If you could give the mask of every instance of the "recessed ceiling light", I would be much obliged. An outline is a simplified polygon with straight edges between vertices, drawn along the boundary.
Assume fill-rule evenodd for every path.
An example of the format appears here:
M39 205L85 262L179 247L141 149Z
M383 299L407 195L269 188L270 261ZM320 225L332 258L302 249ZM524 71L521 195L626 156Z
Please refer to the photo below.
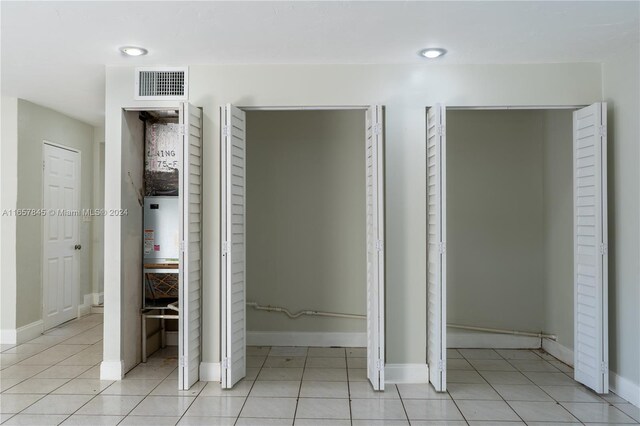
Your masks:
M124 55L129 56L142 56L147 54L148 50L144 48L140 47L130 46L124 46L126 47L121 47L120 50Z
M442 48L427 48L420 51L420 55L426 58L430 59L434 59L443 56L447 53L447 50Z

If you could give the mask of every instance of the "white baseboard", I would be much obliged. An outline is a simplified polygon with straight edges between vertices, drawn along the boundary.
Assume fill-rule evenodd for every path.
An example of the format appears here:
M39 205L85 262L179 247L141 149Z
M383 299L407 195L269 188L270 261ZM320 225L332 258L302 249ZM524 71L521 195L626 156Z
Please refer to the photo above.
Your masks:
M177 331L166 331L165 334L166 341L165 342L167 346L178 346L178 336L179 332Z
M640 386L634 383L627 379L620 376L612 371L610 371L609 374L610 390L617 395L622 398L626 400L637 407L640 407Z
M92 298L92 304L95 305L102 305L104 301L104 293L102 292L98 293L93 293L91 294Z
M17 329L17 343L20 344L31 340L41 335L44 331L44 324L43 320L39 320L21 327Z
M571 349L555 341L548 339L542 339L542 349L559 360L568 365L573 367L574 363L574 351Z
M299 346L322 347L338 346L339 347L366 347L366 333L354 332L278 332L256 331L247 331L247 344L258 346Z
M220 382L221 378L221 366L220 362L214 363L201 362L200 364L199 371L200 381L207 381Z
M4 329L0 330L0 344L17 344L17 330L15 329Z
M429 377L427 364L386 364L384 368L385 378L385 383L395 384L402 383L428 383L428 377Z
M121 380L124 376L124 361L105 361L101 362L100 367L100 380Z
M447 331L447 348L485 348L508 349L540 349L541 343L539 338L533 337L504 334L485 332L469 331L449 328Z
M83 297L83 303L78 305L78 316L79 318L83 316L87 315L91 313L91 307L93 303L93 294L85 294Z
M44 323L42 319L18 328L14 330L12 329L8 329L0 330L0 343L5 344L21 344L29 341L41 335L44 331Z

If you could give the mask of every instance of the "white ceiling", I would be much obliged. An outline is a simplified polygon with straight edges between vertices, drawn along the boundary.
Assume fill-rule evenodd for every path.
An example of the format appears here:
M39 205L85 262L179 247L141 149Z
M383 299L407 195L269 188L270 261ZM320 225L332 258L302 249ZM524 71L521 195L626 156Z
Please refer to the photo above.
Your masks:
M426 63L416 53L425 46L442 46L450 52L437 63L525 63L602 62L614 51L638 42L640 1L556 1L386 2L348 1L332 2L146 2L15 2L1 1L1 25L2 93L39 103L96 125L102 123L104 113L104 65L162 65L291 63ZM117 50L122 45L139 45L149 49L150 54L142 58L125 58Z

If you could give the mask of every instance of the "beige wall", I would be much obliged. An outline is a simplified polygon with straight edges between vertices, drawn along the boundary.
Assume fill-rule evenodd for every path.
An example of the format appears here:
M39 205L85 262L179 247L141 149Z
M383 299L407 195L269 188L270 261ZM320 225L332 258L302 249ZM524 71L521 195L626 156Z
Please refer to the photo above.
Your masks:
M544 263L544 280L545 284L543 317L544 321L543 331L558 335L558 343L573 350L574 333L573 302L573 140L573 119L571 110L549 110L540 112L543 147L543 155Z
M247 299L265 305L282 306L294 311L307 309L358 314L366 314L365 157L365 119L363 110L349 111L256 111L247 113ZM293 320L281 313L261 312L248 308L247 329L251 331L326 331L333 332L366 331L365 320L336 318L304 317Z
M543 173L542 165L543 145L540 113L528 111L471 111L447 111L447 297L448 321L455 324L531 331L542 330L544 321L544 290Z
M601 70L599 64L539 64L533 65L262 65L244 66L190 66L190 101L204 110L204 210L204 258L210 261L204 264L203 315L203 361L212 364L220 361L219 238L219 107L229 102L242 106L349 105L385 104L386 108L386 333L387 363L426 363L426 304L425 121L425 107L438 102L461 106L486 105L549 105L588 104L601 98ZM113 372L121 365L122 318L124 282L121 275L129 260L122 248L128 245L126 232L120 232L125 223L119 218L105 218L105 288L105 363L102 370ZM106 181L116 183L123 179L122 160L128 148L122 142L122 107L176 106L174 102L143 102L133 100L134 67L106 67ZM107 185L105 197L106 208L119 208L123 203L122 185Z
M640 46L636 39L636 44L619 56L603 64L603 97L608 103L608 166L609 238L609 302L610 364L611 370L623 379L638 385L640 381L640 300L640 116ZM636 395L635 403L640 405L640 395ZM622 387L620 378L614 377Z
M1 215L0 221L0 343L11 343L15 340L16 320L16 221L16 217L12 215ZM18 151L18 98L1 96L0 124L1 128L0 153L0 211L16 209L17 197Z
M79 150L81 154L81 181L80 208L92 208L93 172L93 127L87 124L59 113L24 100L18 100L18 185L17 208L40 208L42 204L42 153L44 140ZM17 219L17 313L17 328L42 319L42 217L22 217ZM80 220L80 243L83 247L79 254L80 281L78 286L80 290L79 303L82 303L82 295L92 293L92 223Z

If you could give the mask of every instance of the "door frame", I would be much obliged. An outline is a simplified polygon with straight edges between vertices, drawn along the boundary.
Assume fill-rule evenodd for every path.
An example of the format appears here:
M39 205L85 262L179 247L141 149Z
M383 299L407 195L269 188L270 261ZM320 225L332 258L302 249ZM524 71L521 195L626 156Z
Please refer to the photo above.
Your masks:
M45 208L44 203L44 190L46 177L44 173L45 149L47 145L60 149L63 149L78 154L78 162L79 172L76 179L78 195L78 219L76 225L76 232L78 239L77 244L80 244L81 236L80 232L82 196L81 176L82 172L82 153L80 149L74 148L45 139L42 140L41 155L42 172L41 183L41 204L43 209ZM49 327L47 325L45 311L46 306L45 301L45 279L44 275L45 265L45 259L46 219L48 212L45 212L41 218L41 248L40 252L41 258L41 269L40 278L42 294L42 298L40 310L42 314L43 326L43 330L46 331L59 325L60 324ZM79 317L77 308L80 304L80 279L79 252L74 253L73 268L74 266L74 284L73 289L76 294L76 304L75 320Z
M287 106L252 106L231 104L234 106L246 112L251 111L281 111L283 112L290 111L361 111L365 112L371 107L379 104L363 105L303 105L295 106L291 105ZM226 335L226 331L221 328L219 343L221 352L220 355L220 368L222 368L222 360L224 356L222 352L222 342ZM222 202L219 208L220 217L217 225L221 228L223 215ZM225 159L220 155L218 166L221 173L223 171L222 163ZM222 313L224 300L221 296L218 306L219 312ZM383 252L386 252L386 237L383 241ZM386 301L386 279L385 282L385 293L381 297ZM225 283L220 278L220 291ZM369 313L367 309L365 321L368 321ZM218 247L222 246L222 239L219 240ZM384 151L382 154L383 162L386 156ZM223 142L221 138L219 142L221 149ZM220 108L224 109L226 104L222 104ZM386 266L386 254L384 257L384 263ZM383 219L386 225L386 214ZM387 323L385 315L385 328ZM245 353L247 344L245 341ZM221 129L223 124L219 124ZM245 334L246 332L246 323L245 325ZM218 255L221 257L222 252ZM223 197L221 192L220 197Z
M575 111L587 107L592 104L578 104L548 105L543 104L529 105L477 105L473 106L455 105L449 105L445 103L444 105L447 110L459 111L460 110L570 110ZM437 104L432 104L424 106L425 116L424 114L426 125L427 110ZM425 132L425 145L427 136ZM575 311L573 317L575 321ZM595 101L599 103L603 101ZM572 204L573 202L573 194L572 196Z

